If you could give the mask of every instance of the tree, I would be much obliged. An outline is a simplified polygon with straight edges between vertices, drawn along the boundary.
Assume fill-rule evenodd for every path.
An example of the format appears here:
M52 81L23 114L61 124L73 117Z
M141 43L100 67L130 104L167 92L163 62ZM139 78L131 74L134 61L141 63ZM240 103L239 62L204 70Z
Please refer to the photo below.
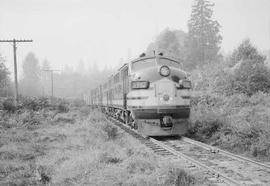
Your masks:
M212 19L214 3L211 3L207 0L195 0L194 6L193 4L192 9L191 17L188 23L188 36L185 45L187 49L188 54L186 64L190 69L197 66L201 66L205 64L210 63L218 59L219 55L218 54L220 49L220 45L222 40L222 37L219 32L220 30L220 25L217 21Z
M247 60L247 59L251 60L255 63L264 63L266 57L258 53L258 50L251 44L250 39L245 39L239 46L238 48L234 50L232 55L231 58L229 66L233 66L239 62L243 60Z
M265 60L265 56L261 55L255 47L251 43L249 39L243 41L237 49L235 49L232 55L230 64L235 64L231 68L230 73L226 75L227 77L226 81L221 81L219 86L223 91L225 93L230 95L236 93L242 93L246 94L250 96L254 94L259 91L266 92L270 92L270 73L269 69L265 66L264 62Z
M35 55L34 53L30 52L25 58L22 65L23 72L23 76L21 82L21 86L22 94L26 95L27 96L39 96L41 95L41 91L40 72L40 68L38 60Z
M147 55L153 55L153 50L157 51L158 53L161 52L165 54L163 55L172 56L178 58L184 58L184 42L186 35L186 33L181 30L174 30L172 31L167 28L158 35L155 41L155 42L149 44L146 51Z

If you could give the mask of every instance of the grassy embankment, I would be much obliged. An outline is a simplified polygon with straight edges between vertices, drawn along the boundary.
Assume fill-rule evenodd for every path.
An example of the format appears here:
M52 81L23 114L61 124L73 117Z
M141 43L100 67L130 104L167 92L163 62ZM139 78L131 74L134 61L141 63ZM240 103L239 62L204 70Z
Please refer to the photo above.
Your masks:
M0 185L106 185L193 185L194 181L197 185L202 185L197 179L182 170L180 165L175 165L156 156L138 142L122 131L107 123L98 112L90 111L86 106L59 103L52 105L47 104L46 101L32 101L25 102L18 111L15 111L7 105L4 107L10 111L0 109Z

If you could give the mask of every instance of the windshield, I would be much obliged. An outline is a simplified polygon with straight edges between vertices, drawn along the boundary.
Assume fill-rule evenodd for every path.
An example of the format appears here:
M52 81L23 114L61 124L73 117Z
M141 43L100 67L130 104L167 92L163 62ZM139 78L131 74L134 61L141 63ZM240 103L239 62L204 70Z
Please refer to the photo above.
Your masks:
M180 66L179 62L173 60L161 58L159 61L160 66L161 65L165 65L171 67L180 68Z
M132 64L131 70L133 71L136 71L150 67L156 66L156 58L151 58L149 59L144 59L136 61L135 60ZM171 67L180 68L180 66L179 62L169 59L165 58L162 58L158 59L158 65L165 65Z
M151 58L153 59L147 59L136 61L132 63L132 68L130 68L134 71L136 71L150 67L156 66L155 65L155 58Z

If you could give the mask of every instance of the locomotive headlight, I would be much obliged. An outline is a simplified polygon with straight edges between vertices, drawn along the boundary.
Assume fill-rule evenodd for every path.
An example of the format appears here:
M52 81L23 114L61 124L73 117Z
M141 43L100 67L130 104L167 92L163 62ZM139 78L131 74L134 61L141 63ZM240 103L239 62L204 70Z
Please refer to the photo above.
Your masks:
M147 81L132 81L131 84L132 89L147 89L149 86L149 82Z
M191 89L191 85L192 87L191 82L192 81L186 80L179 80L179 88Z
M160 71L159 71L161 75L165 77L169 76L170 72L170 70L168 66L161 66L160 69Z
M164 96L163 94L163 100L165 101L169 101L170 98L169 95L165 94Z

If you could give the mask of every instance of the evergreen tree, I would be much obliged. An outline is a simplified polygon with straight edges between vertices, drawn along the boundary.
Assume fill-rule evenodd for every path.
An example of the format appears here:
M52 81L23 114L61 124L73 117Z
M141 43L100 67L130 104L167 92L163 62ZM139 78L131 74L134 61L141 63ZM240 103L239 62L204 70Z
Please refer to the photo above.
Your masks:
M219 46L222 40L222 37L219 32L220 25L217 21L212 19L214 3L210 3L209 1L205 0L195 0L194 6L193 4L192 9L191 17L188 23L188 30L189 28L188 36L186 42L187 54L188 52L187 60L187 64L186 64L189 68L193 68L199 66L215 61L218 57L218 53L220 48Z
M21 89L23 94L27 96L40 96L41 94L40 72L40 68L38 60L35 55L34 53L30 52L26 57L23 62L22 66L23 72L23 77L21 81Z

